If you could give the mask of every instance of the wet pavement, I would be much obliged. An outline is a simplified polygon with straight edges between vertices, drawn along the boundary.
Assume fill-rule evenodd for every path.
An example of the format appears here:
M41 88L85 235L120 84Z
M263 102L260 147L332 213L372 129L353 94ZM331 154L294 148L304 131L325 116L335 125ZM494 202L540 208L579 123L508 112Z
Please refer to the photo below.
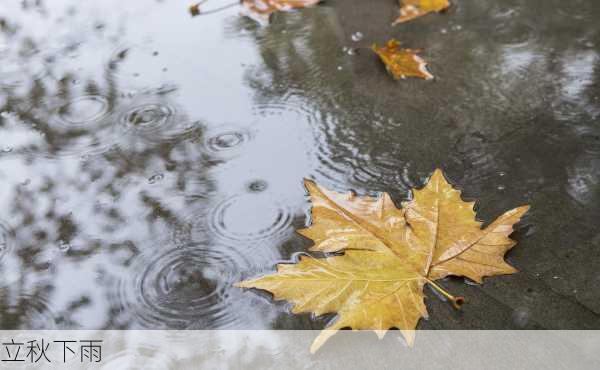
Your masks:
M286 303L273 303L267 294L233 288L234 281L274 270L274 265L305 251L311 242L293 233L308 222L303 178L311 178L330 188L372 195L386 190L399 205L411 188L421 186L434 169L440 166L468 200L478 199L478 217L487 224L506 210L528 203L533 208L513 236L519 243L506 257L520 273L487 279L481 286L450 278L441 282L452 293L465 296L468 302L459 312L427 290L430 319L419 322L420 329L600 329L600 23L600 3L594 1L522 0L456 0L451 10L392 27L398 2L330 1L311 9L277 14L265 28L233 9L193 19L187 11L188 1L12 1L0 3L0 329L120 329L129 328L218 329L321 329L330 317L291 316ZM435 79L394 81L369 47L393 37L412 48L420 48Z

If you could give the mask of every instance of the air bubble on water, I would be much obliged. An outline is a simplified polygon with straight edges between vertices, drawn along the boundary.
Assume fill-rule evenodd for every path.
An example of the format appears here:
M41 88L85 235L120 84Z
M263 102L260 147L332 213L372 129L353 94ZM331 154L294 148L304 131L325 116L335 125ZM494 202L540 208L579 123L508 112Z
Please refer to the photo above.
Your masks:
M343 70L343 67L342 66L338 66L337 69L339 71Z
M345 46L342 49L345 54L350 55L355 55L356 53L355 49Z
M507 188L503 185L498 185L497 188L499 191L502 191L506 189Z
M445 28L443 28L439 31L443 34L445 34L449 31Z
M155 174L148 179L148 183L151 184L155 184L157 182L162 181L160 180L164 179L164 175L162 174Z
M361 32L358 31L354 33L351 36L352 41L357 42L361 41L362 40L364 36Z
M560 279L560 277L558 276L553 276L553 279L558 280L556 279Z
M453 30L458 31L462 30L462 26L460 25L456 25L452 27Z
M498 175L501 177L503 177L507 174L505 172L501 171L499 173L498 171Z

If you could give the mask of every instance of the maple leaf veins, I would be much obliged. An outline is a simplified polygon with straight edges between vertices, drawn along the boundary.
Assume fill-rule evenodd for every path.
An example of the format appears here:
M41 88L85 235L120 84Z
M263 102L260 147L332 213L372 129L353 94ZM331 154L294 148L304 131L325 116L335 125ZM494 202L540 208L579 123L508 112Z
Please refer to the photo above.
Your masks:
M462 297L453 297L433 281L449 275L462 276L481 283L484 276L515 273L515 269L504 261L504 254L516 244L509 238L514 226L528 210L529 206L522 206L505 213L484 229L475 217L474 203L461 200L460 193L447 182L440 170L436 170L423 189L412 189L413 198L397 209L387 192L376 198L367 196L361 197L352 193L344 194L328 190L309 180L304 181L312 203L312 225L297 232L314 241L311 251L344 253L321 258L302 256L296 264L277 264L277 273L238 283L238 287L263 289L271 292L276 300L287 300L293 303L292 313L337 313L337 317L315 340L311 348L313 353L337 330L347 327L357 330L374 330L381 338L389 328L398 328L408 343L412 345L417 324L421 317L427 317L423 288L428 283L458 306L462 303Z

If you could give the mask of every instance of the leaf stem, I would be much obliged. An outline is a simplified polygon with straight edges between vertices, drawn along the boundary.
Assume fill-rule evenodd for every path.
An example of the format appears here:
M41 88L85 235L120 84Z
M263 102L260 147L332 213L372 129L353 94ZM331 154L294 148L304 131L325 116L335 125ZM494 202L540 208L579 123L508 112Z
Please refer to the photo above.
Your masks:
M437 284L434 282L425 277L424 279L433 287L445 297L450 300L454 308L459 309L461 308L465 301L464 297L460 296L456 297L452 295L445 290Z
M193 17L197 16L210 14L219 12L226 9L236 6L240 4L238 0L232 3L213 9L205 11L202 11L199 7L209 1L207 0L203 0L191 5L189 8L190 13Z

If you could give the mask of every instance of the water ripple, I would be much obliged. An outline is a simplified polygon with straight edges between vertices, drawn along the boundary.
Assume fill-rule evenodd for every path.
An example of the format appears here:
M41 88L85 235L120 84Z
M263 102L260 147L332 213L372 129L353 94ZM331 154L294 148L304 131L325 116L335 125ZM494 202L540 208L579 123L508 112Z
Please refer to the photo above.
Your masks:
M250 194L236 195L219 203L208 212L208 224L209 230L222 239L240 242L254 242L269 239L274 240L290 233L290 227L293 217L291 210L284 204L274 200L272 196L265 196L256 194Z
M2 261L7 254L11 251L13 247L12 240L12 233L8 227L0 220L0 261Z
M600 130L590 127L586 127L579 130L578 135L579 133L579 139L582 143L583 148L588 154L593 155L600 155Z
M120 280L118 288L119 305L127 312L133 315L138 324L145 328L198 329L210 329L231 327L240 322L243 313L236 309L234 303L240 291L232 285L241 279L241 273L247 271L249 264L246 258L233 249L224 246L186 245L188 246L173 249L157 257L146 256L138 258L127 278Z
M245 144L251 140L253 135L250 131L246 129L228 125L219 126L208 128L203 145L208 152L218 157L230 157L238 155Z
M50 100L41 106L33 109L31 120L35 127L41 134L45 141L45 148L38 147L32 150L42 150L47 156L68 156L72 155L85 156L104 153L116 145L118 137L113 117L113 104L103 95L82 95L63 101ZM47 121L47 126L43 123Z
M55 315L46 299L38 295L32 295L24 294L17 296L15 300L10 297L0 293L0 300L2 308L2 317L0 317L0 326L4 329L37 330L49 330L57 328L57 321Z
M130 134L129 137L133 139L142 138L147 141L152 142L160 142L177 140L185 137L199 128L198 124L190 121L178 112L177 108L160 96L142 95L129 104L120 114L119 120L125 131Z
M55 113L57 118L56 122L62 125L66 128L71 129L75 126L85 126L89 128L90 126L101 123L106 116L110 113L110 106L108 101L105 97L98 95L85 95L73 99L68 102L67 103L56 108Z
M534 42L537 38L537 34L535 28L525 23L516 23L513 21L506 21L498 24L492 34L495 41L504 45L509 45L515 47L524 47Z
M600 185L600 159L596 154L592 155L586 153L576 159L571 167L567 169L568 178L566 186L566 190L573 200L593 212L597 210L593 207L589 206L599 204L600 199L600 195L597 190Z

